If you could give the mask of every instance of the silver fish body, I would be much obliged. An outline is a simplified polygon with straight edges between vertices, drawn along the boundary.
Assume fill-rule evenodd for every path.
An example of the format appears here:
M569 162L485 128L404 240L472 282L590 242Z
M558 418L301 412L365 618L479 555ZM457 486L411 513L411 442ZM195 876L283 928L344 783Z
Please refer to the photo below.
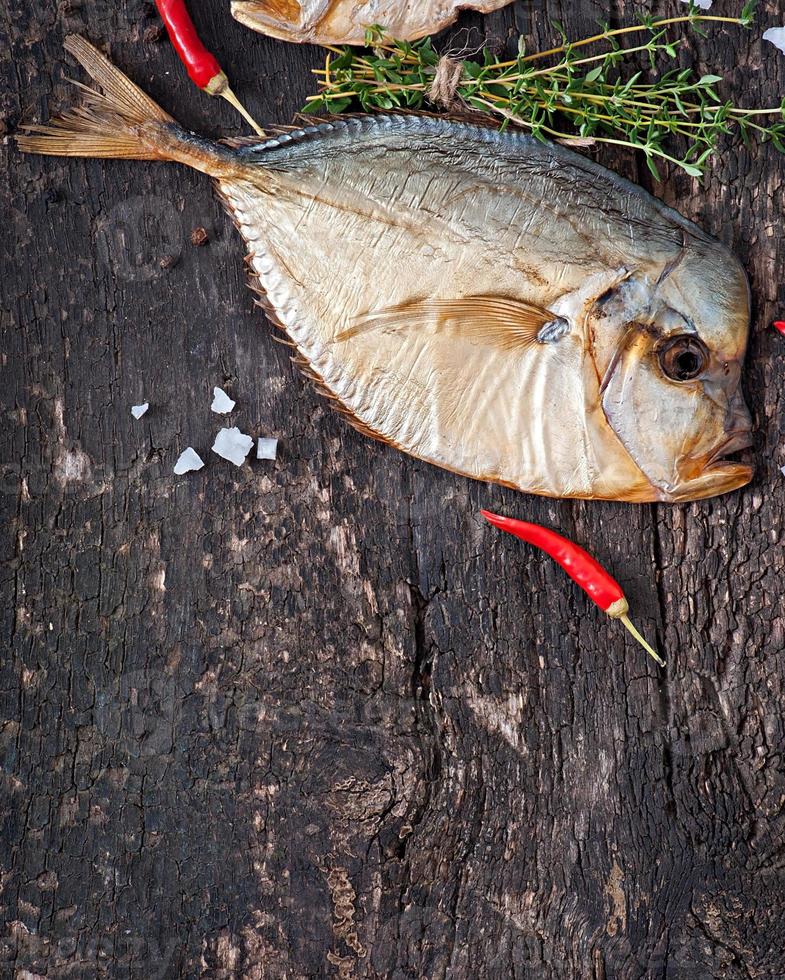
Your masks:
M750 421L737 386L749 327L749 293L743 268L726 248L634 185L568 150L523 135L421 116L362 117L319 126L239 151L241 163L260 168L259 178L219 180L219 186L251 250L251 264L278 318L314 373L364 429L418 457L464 474L547 495L639 500L682 500L718 493L750 478L748 468L716 461L716 451L733 436L735 449L748 439ZM570 327L541 342L515 344L504 330L479 332L457 310L455 318L407 316L418 304L441 299L446 305L466 296L511 298L544 309ZM694 335L710 355L701 377L683 382L664 376L656 350L676 337ZM353 324L379 310L403 311L358 331Z
M23 140L23 148L39 152L95 153L97 127L126 127L116 155L130 156L128 126L141 147L135 155L180 160L212 175L249 248L251 265L273 315L289 335L309 373L340 405L357 428L421 459L462 474L549 496L642 501L680 501L712 496L748 483L752 469L722 457L750 443L750 418L738 387L749 327L749 291L743 268L727 248L635 185L563 147L541 143L523 134L419 115L359 117L329 122L228 149L183 132L165 113L151 121L127 118L135 106L107 120L104 102L97 102L85 144L69 119ZM80 59L97 78L112 66L82 52Z

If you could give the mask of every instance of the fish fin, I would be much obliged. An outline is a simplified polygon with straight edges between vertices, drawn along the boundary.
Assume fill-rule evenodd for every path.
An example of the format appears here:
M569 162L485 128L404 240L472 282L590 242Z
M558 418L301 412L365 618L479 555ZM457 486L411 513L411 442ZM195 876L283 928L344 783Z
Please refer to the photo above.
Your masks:
M167 155L157 148L153 139L144 137L144 126L149 123L172 124L174 120L93 46L82 37L73 35L65 39L64 48L74 56L104 91L100 92L74 81L85 97L83 103L47 125L30 125L23 127L28 133L15 137L19 148L25 152L54 155L143 159L166 159Z
M233 149L242 149L261 145L271 138L275 138L275 130L269 126L266 133L270 134L265 138L261 138L256 135L252 136L226 137L221 138L219 142L223 145Z
M218 142L223 145L235 150L250 149L263 149L267 144L271 147L282 141L293 142L313 135L319 125L331 121L320 117L305 117L298 114L294 119L300 119L300 124L279 124L266 127L264 135L222 137Z
M295 124L282 124L268 125L265 129L265 136L253 135L222 137L218 142L232 149L238 149L258 147L279 137L293 134L302 133L303 125L313 126L322 121L319 117L312 117L304 118L304 122L299 125Z
M342 342L367 331L378 330L393 332L414 327L434 327L439 332L447 332L454 323L454 335L483 340L509 351L526 349L536 342L539 332L545 324L559 320L557 315L538 306L520 300L490 295L476 295L451 300L437 299L415 300L396 306L371 312L355 318L352 326L338 334L335 341Z
M151 98L130 80L99 51L82 37L72 35L65 39L65 49L73 55L100 86L102 91L74 82L83 94L83 103L45 125L28 125L20 127L27 133L15 136L18 148L24 152L51 155L177 161L214 177L237 176L240 167L230 150L186 131Z

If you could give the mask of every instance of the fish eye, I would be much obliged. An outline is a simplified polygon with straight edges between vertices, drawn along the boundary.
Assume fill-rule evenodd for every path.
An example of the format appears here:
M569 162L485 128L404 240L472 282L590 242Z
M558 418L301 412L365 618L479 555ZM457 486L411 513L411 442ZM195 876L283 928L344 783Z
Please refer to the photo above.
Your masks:
M664 374L673 381L684 382L693 380L703 373L709 363L709 356L707 348L695 335L680 335L669 339L658 351L659 362Z

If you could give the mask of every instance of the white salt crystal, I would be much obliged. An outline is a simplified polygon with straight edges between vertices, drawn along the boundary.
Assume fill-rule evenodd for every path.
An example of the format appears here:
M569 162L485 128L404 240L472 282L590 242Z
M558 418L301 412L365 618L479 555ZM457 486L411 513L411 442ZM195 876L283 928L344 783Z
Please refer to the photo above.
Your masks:
M226 414L230 412L234 409L236 402L229 397L224 390L217 386L213 388L214 394L213 400L211 406L211 411L218 414Z
M785 466L781 466L783 467L780 467L780 470L783 475L785 475Z
M695 0L695 6L702 10L708 10L711 8L713 0ZM683 3L689 3L691 0L682 0Z
M262 459L275 460L277 455L277 450L278 438L268 438L258 437L256 459Z
M781 51L785 54L785 27L778 27L766 30L763 35L763 39L771 42Z
M135 405L131 407L131 412L135 419L139 419L146 413L149 408L149 403L143 403L139 405Z
M225 459L229 460L237 466L241 466L253 444L253 439L249 436L242 433L237 427L220 429L211 448L215 453Z
M187 472L201 469L204 465L203 461L195 451L191 447L187 447L180 455L174 467L174 474L181 475Z

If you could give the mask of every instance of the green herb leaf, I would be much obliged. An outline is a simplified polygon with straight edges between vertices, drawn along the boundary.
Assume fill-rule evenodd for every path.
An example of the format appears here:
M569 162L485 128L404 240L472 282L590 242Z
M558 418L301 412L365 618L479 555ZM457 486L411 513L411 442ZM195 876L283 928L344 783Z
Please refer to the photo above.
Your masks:
M754 21L754 16L757 5L757 0L749 0L744 6L739 17L740 24L745 27L749 27Z
M659 182L661 181L661 177L658 169L651 155L647 154L646 159L647 166L649 170L656 180Z
M583 138L626 146L643 152L652 175L659 181L657 158L678 167L698 178L725 138L735 134L747 144L753 138L785 149L785 101L767 110L738 108L728 101L721 101L713 87L724 79L719 74L696 75L691 67L662 70L663 58L674 59L684 38L673 34L676 24L686 24L697 34L709 22L744 25L751 21L755 3L747 3L740 17L705 17L692 2L682 16L658 19L648 14L638 27L613 29L601 22L601 33L577 42L568 42L563 25L554 21L563 43L548 55L526 54L525 42L520 38L516 60L501 62L487 47L476 61L464 60L457 95L467 107L497 114L501 129L513 124L527 129L537 140ZM341 112L359 106L365 110L420 109L425 105L439 58L430 38L408 43L391 39L378 27L370 27L365 35L370 51L347 47L329 54L325 69L319 72L318 94L307 101L304 113ZM650 71L627 71L623 64L634 51Z

